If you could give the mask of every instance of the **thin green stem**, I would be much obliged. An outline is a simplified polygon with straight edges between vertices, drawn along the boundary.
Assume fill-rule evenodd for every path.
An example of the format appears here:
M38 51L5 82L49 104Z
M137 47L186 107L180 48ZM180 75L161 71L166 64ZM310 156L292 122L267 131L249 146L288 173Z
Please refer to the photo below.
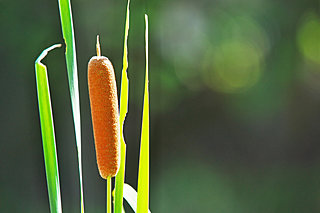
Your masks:
M111 213L111 177L108 177L107 180L107 187L106 191L107 195L106 210L107 213Z

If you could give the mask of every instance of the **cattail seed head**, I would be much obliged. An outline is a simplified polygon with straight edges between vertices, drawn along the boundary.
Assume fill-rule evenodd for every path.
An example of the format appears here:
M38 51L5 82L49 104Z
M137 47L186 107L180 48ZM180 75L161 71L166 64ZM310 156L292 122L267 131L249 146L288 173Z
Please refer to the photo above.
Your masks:
M109 177L114 177L118 172L120 164L120 128L118 108L118 104L117 91L114 70L112 65L108 58L103 56L93 56L88 63L88 82L92 119L94 134L96 154L98 167L101 177L105 179Z

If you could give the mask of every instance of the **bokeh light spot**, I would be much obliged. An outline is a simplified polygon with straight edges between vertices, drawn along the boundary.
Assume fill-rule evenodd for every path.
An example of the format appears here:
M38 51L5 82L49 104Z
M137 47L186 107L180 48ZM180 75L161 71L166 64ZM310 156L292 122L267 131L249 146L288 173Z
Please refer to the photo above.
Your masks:
M243 91L253 86L259 79L261 75L261 57L262 53L256 48L248 42L234 39L235 40L226 40L217 47L211 52L208 53L208 61L210 61L209 66L205 66L204 79L208 86L218 91L228 93L235 93Z
M207 47L207 52L204 58L203 56L202 71L202 76L205 83L208 87L216 91L226 93L240 93L246 91L258 82L262 74L265 57L269 51L270 47L270 43L269 38L263 27L252 17L242 12L237 12L231 13L230 11L216 10L212 18L210 37Z
M320 17L313 13L310 13L304 17L300 26L298 30L298 34L297 39L299 48L301 52L306 59L315 63L320 64Z

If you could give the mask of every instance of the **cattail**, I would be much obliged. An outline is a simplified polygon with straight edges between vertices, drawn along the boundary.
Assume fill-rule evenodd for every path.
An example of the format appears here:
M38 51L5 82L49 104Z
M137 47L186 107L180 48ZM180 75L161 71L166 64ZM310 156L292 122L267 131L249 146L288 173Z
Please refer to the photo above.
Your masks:
M107 57L100 56L100 52L99 37L97 37L97 56L92 57L88 64L88 82L92 119L94 134L96 154L98 167L101 177L105 179L109 177L114 177L118 172L120 164L120 128L118 108L118 104L117 91L114 70L112 64Z

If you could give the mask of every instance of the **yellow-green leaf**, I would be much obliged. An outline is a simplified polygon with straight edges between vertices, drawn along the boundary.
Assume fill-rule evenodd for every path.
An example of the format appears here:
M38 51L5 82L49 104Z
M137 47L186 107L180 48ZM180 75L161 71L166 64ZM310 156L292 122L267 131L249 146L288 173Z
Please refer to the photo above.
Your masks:
M138 176L137 205L137 213L147 213L149 206L149 101L148 78L148 17L145 13L145 44L146 60L145 83L144 95L143 112L142 124L141 139L140 151L139 170Z
M129 82L127 76L128 61L127 54L127 43L129 27L129 10L130 0L128 0L126 13L125 32L124 40L123 61L123 65L121 78L120 101L120 134L121 152L120 167L118 173L116 177L115 186L115 198L114 213L121 213L123 206L123 188L125 173L125 162L126 150L126 146L124 138L123 129L125 118L128 111L128 102Z

